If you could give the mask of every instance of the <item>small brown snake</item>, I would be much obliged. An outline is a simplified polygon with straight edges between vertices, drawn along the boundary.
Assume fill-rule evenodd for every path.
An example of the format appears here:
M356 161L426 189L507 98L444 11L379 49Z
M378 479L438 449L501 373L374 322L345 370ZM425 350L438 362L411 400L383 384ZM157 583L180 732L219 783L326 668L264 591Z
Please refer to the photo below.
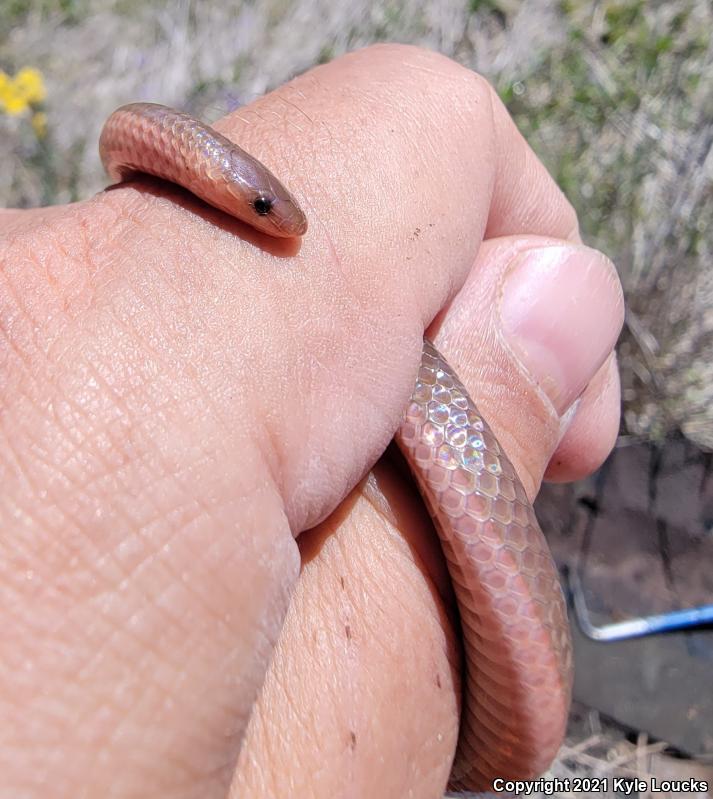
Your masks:
M570 698L572 665L565 606L554 563L525 492L514 469L456 375L432 344L425 339L419 376L396 439L414 475L439 535L458 602L465 650L465 681L459 743L451 776L453 788L491 791L494 778L529 779L548 768L563 738ZM294 198L267 168L232 142L196 119L158 104L139 103L121 107L108 118L100 138L100 154L110 178L121 181L136 173L148 173L181 185L211 205L274 237L299 237L307 231L307 219Z

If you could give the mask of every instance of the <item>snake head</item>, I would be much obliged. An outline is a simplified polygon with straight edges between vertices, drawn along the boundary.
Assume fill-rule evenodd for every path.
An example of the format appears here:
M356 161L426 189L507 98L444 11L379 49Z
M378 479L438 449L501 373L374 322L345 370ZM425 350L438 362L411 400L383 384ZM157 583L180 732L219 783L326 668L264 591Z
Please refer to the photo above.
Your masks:
M251 204L256 218L253 224L271 234L283 237L298 237L304 235L307 229L307 219L295 200L281 184L276 192L273 179L271 189L256 192Z
M257 229L272 236L287 238L303 236L307 229L307 220L296 200L280 181L259 161L234 144L230 143L227 157L222 161L224 182L220 181L234 201L232 212Z

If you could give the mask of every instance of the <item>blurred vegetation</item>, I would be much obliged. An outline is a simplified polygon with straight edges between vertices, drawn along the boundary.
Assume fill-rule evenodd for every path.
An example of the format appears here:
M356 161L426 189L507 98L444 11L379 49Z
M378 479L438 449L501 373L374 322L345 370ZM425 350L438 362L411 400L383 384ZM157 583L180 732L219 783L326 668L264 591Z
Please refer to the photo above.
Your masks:
M680 433L713 450L713 202L713 5L707 0L462 0L401 0L333 2L321 0L218 2L214 0L5 0L0 3L0 66L8 81L29 66L47 81L47 99L35 99L13 115L0 111L0 198L5 205L30 205L78 199L101 186L104 180L95 152L101 122L114 106L132 99L153 99L187 108L211 120L313 65L374 41L403 41L430 46L485 74L493 82L523 132L578 209L585 239L609 253L620 267L627 291L628 320L620 346L625 405L623 433L658 442Z
M710 6L688 2L653 3L636 0L596 3L566 0L559 5L567 30L560 48L543 53L540 64L527 75L501 87L501 94L519 125L579 211L584 237L617 259L626 282L628 306L627 327L620 346L625 397L625 422L628 433L660 441L680 430L706 448L713 448L713 329L709 308L713 303L711 255L713 212L713 79L710 32L713 19Z

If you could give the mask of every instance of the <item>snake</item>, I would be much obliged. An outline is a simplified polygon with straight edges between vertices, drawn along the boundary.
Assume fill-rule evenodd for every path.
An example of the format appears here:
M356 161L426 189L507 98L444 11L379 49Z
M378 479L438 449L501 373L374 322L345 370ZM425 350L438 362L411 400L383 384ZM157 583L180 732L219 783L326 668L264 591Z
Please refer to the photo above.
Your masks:
M438 534L455 594L463 646L460 728L449 783L453 790L491 791L495 779L526 780L539 776L550 766L564 738L572 687L572 654L566 606L556 567L525 490L511 462L454 370L431 342L425 337L417 381L394 438L410 469ZM180 185L198 198L268 236L297 240L308 233L307 217L294 196L267 167L228 138L188 114L154 103L132 103L116 109L104 123L99 140L100 156L110 179L118 183L145 174Z

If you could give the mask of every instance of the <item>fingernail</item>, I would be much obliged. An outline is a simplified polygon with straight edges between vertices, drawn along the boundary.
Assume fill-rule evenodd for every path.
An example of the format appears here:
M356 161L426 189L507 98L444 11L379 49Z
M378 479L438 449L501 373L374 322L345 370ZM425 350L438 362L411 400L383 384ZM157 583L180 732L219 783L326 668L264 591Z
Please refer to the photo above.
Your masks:
M502 289L500 312L503 334L513 353L549 398L560 415L564 414L582 392L613 349L623 324L623 299L620 285L614 265L598 251L583 246L569 245L555 245L521 250L506 272Z

